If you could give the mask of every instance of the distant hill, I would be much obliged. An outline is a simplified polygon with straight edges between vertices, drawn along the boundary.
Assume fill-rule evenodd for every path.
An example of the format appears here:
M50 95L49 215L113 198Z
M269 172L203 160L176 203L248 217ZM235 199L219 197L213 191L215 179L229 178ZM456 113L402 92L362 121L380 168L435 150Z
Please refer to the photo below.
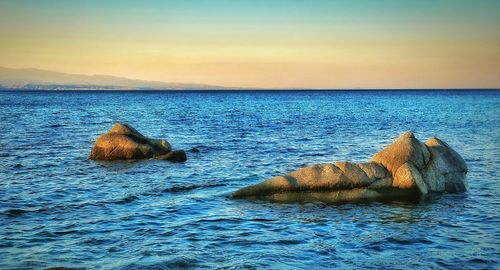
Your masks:
M104 75L91 75L69 74L60 72L36 69L33 68L19 69L0 67L0 89L39 90L212 90L239 89L232 87L226 87L213 85L182 83L173 83L154 81L137 80L120 77Z

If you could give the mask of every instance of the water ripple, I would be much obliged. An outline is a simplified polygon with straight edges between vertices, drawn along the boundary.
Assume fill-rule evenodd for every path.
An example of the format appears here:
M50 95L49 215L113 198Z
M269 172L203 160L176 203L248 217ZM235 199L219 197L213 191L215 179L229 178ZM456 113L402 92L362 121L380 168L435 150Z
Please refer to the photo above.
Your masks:
M169 92L0 92L0 147L0 269L42 269L52 267L99 269L175 269L179 268L230 269L305 269L406 269L410 268L499 269L500 218L498 211L500 196L498 165L500 161L500 92L370 92L181 92ZM405 130L413 130L419 139L436 135L445 140L463 155L469 167L469 193L431 197L417 204L404 202L329 205L320 203L278 204L229 199L228 195L236 189L306 165L340 160L365 161ZM188 163L172 163L160 161L126 162L95 162L86 160L95 138L117 121L128 122L148 136L168 139L176 149L199 148L199 153L188 152Z

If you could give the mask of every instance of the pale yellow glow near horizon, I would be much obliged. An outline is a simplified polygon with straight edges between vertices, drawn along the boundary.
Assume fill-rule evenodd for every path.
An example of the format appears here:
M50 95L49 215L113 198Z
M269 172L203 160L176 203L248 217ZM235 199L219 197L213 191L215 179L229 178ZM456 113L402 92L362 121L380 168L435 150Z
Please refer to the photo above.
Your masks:
M192 25L188 19L173 19L167 16L160 18L156 21L131 24L128 18L115 19L111 25L106 16L102 17L103 22L97 21L87 13L68 24L57 22L39 26L34 22L19 23L8 21L11 25L3 24L0 28L0 66L19 68L31 67L71 73L112 75L138 79L171 82L200 83L226 86L272 88L500 88L500 30L489 21L479 22L472 26L467 22L455 26L456 19L452 18L433 27L432 23L405 21L400 26L397 15L392 21L371 25L371 21L354 17L338 21L328 18L310 23L305 19L304 25L287 17L289 24L275 25L252 21L253 17L233 27L225 22L202 21ZM373 17L376 23L379 17Z

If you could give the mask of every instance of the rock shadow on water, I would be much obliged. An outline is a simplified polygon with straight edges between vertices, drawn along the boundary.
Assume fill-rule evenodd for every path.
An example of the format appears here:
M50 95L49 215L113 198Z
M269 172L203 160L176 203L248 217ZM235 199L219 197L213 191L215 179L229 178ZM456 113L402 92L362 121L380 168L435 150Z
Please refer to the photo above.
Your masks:
M262 196L248 196L243 199L256 202L268 202L286 204L294 203L299 204L321 203L325 205L339 205L347 203L361 205L375 201L383 203L407 203L416 204L421 202L421 198L414 195L414 193L404 191L400 192L391 191L386 194L380 193L371 195L364 189L354 189L350 190L320 191L316 192L312 191L300 192L286 192L278 193Z

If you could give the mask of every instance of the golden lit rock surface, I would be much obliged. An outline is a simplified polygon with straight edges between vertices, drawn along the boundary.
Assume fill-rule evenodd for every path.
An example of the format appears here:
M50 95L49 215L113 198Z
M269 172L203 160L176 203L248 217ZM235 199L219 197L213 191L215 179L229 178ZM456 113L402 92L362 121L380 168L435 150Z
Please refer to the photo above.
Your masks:
M96 160L131 160L155 158L168 160L176 162L181 162L187 159L184 150L172 151L170 143L165 140L151 139L144 136L132 127L126 124L120 123L116 123L109 132L100 136L96 141L89 156L89 159Z

